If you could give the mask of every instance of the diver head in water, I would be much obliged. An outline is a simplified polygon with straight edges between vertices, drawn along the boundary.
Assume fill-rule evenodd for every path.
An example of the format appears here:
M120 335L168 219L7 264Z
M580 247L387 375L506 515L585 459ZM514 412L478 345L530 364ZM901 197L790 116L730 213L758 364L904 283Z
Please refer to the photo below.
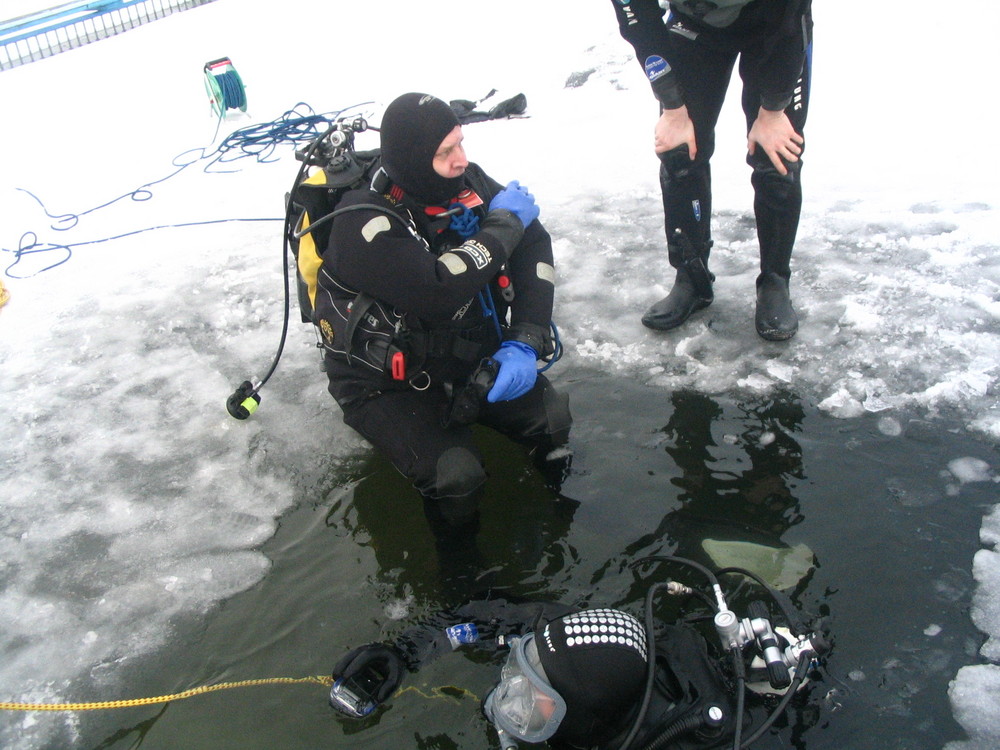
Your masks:
M554 739L578 746L599 744L617 734L623 716L627 717L641 696L648 659L645 631L641 623L629 614L613 609L593 609L562 617L521 638L512 639L508 658L501 672L501 680L484 701L484 712L498 730L520 741L536 743Z
M407 670L414 671L434 657L466 645L506 652L498 681L482 702L483 713L496 730L503 750L515 749L518 743L547 743L555 749L611 750L634 747L659 747L672 750L716 747L730 739L743 748L764 735L830 648L823 634L809 627L786 596L752 572L733 567L725 570L752 579L768 594L787 625L774 625L771 608L762 600L750 600L744 618L730 610L716 575L700 564L680 557L660 556L640 559L636 564L663 561L698 570L709 579L712 595L671 580L651 585L646 598L646 623L621 610L606 608L581 610L555 602L512 602L492 596L440 614L401 634L393 644L374 643L352 650L334 667L331 706L354 718L367 716L395 692ZM691 621L661 622L653 617L653 599L664 586L669 593L696 597L714 613L706 618L716 637L706 638ZM748 738L741 739L744 719L750 707L744 703L749 694L784 696Z

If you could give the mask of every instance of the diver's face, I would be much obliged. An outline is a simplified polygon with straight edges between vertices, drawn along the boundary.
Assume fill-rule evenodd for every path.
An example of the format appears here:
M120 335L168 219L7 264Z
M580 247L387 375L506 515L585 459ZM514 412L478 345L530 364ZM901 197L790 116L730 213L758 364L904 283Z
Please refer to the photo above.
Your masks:
M456 127L444 138L434 155L432 164L436 173L443 178L450 179L460 177L465 171L469 164L462 143L464 139L461 126Z
M521 741L534 744L544 742L554 735L566 714L566 704L544 677L533 636L529 635L522 639L513 640L507 661L501 670L501 680L485 699L484 708L487 717L501 733L502 740L505 733Z

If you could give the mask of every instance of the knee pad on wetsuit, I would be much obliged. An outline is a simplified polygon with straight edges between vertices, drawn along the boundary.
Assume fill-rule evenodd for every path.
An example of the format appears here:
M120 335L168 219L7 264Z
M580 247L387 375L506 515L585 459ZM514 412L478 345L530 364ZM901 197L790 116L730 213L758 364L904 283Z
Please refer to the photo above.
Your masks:
M661 164L661 181L664 179L670 179L674 180L683 178L688 176L694 163L690 156L690 152L687 144L685 143L673 149L658 154Z
M659 171L661 186L666 182L680 183L690 178L698 188L706 191L710 190L710 178L709 163L714 152L714 136L710 137L703 135L699 141L696 156L692 160L688 144L684 143L672 149L657 154L662 166Z
M754 170L751 179L754 186L767 184L770 190L789 192L799 182L802 163L801 160L793 162L783 161L787 171L786 175L780 174L762 148L757 148L754 154L747 154L746 163Z

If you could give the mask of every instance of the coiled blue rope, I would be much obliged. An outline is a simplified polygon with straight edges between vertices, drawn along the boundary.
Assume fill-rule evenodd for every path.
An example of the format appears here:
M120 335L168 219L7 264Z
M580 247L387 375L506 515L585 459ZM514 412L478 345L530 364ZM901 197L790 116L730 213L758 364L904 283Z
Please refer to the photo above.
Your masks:
M205 85L212 107L220 120L224 118L229 109L246 111L247 103L244 85L242 80L229 58L223 57L204 64Z
M237 109L245 111L247 104L246 93L241 79L235 70L230 70L215 76L216 81L219 83L221 92L221 103L224 109Z

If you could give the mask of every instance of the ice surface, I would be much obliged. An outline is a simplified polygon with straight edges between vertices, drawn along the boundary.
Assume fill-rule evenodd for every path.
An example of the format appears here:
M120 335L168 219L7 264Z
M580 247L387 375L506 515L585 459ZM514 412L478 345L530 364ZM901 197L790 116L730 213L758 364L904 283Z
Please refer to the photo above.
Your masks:
M365 6L286 0L279 13L263 0L220 0L96 44L0 74L4 167L0 180L0 248L11 300L0 312L0 379L3 499L0 503L0 682L24 699L60 700L77 677L108 674L168 640L175 617L196 615L262 579L269 563L258 550L322 456L351 455L362 444L341 422L318 373L310 334L293 329L279 375L254 420L236 425L224 410L224 399L242 379L263 373L276 341L281 306L276 223L165 229L74 249L14 257L28 231L44 242L79 242L180 222L277 217L296 166L287 148L273 164L234 164L234 174L206 174L197 162L138 202L129 199L87 215L70 232L56 233L29 190L55 215L84 211L170 173L175 155L212 142L214 124L200 82L203 62L229 55L247 84L249 115L225 128L270 120L302 100L324 112L371 100L370 113L402 91L424 90L449 98L479 98L491 89L527 95L530 118L466 128L467 151L500 180L519 178L535 192L558 255L557 316L570 367L578 363L628 375L657 388L692 387L709 393L789 387L838 419L877 411L882 434L897 435L909 414L948 414L983 436L1000 439L1000 255L997 241L1000 159L990 101L968 70L992 70L992 32L1000 26L1000 6L974 0L977 23L945 36L927 21L936 4L893 0L866 7L864 19L818 7L814 89L804 173L806 201L793 267L793 295L802 320L798 336L787 344L763 343L753 334L753 285L757 262L740 112L730 105L722 116L715 171L717 302L677 332L654 335L638 323L640 313L669 289L651 133L656 106L606 3L504 3L504 14L462 6L460 24L484 23L470 58L468 43L452 44L438 19L457 17L454 3L382 2L377 20ZM950 690L956 716L974 739L950 750L998 746L1000 666L976 663L960 670ZM1000 509L985 518L975 568L974 623L989 636L981 656L1000 661ZM941 456L955 482L995 481L997 469L970 458ZM39 727L30 717L2 718L0 746L30 743ZM323 26L375 24L378 33L303 36L302 17ZM962 102L961 138L947 108L925 102ZM925 49L935 49L935 64L911 70ZM877 76L861 50L880 50ZM285 459L294 452L300 464L294 473ZM375 41L393 54L371 54Z

